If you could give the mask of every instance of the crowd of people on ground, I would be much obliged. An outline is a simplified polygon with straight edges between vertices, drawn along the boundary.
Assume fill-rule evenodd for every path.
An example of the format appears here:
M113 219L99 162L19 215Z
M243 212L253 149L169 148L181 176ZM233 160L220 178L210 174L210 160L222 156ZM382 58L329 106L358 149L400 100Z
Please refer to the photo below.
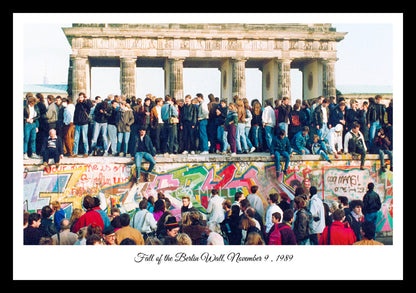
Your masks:
M151 163L147 173L152 171L155 161L156 155L162 154L167 157L173 157L181 153L185 155L217 153L234 156L239 153L260 152L268 152L276 161L276 166L280 166L280 157L284 158L286 163L282 170L285 173L292 154L316 154L331 162L328 155L332 154L336 159L341 154L350 153L354 158L360 156L362 169L367 153L380 154L381 172L385 172L384 155L389 155L392 171L393 121L392 99L387 109L381 102L382 96L378 95L365 101L360 106L357 100L351 99L348 104L343 98L325 98L321 96L311 100L297 100L292 107L289 97L275 100L271 99L264 101L264 106L257 98L251 101L235 96L229 105L225 99L215 98L213 94L208 95L208 100L199 92L193 99L191 95L186 95L184 99L176 100L167 94L163 100L148 94L142 103L141 98L110 95L104 100L99 95L93 100L88 98L84 93L80 93L75 102L71 97L64 98L48 95L46 101L41 93L34 95L28 92L24 105L24 159L42 157L46 166L52 157L57 164L63 156L76 157L82 153L84 158L92 155L103 156L132 156L140 170L140 162L144 158ZM280 168L276 168L277 176L280 176Z
M367 191L362 200L350 200L346 197L339 197L337 201L330 205L322 201L315 186L306 189L302 187L296 188L294 200L290 200L286 194L272 193L267 196L268 206L265 211L263 203L258 192L258 186L252 186L246 198L242 192L236 190L233 201L223 198L216 189L211 190L211 194L205 214L194 207L189 196L183 196L179 220L172 213L170 200L160 191L156 199L150 196L141 200L137 209L130 213L120 213L120 208L112 207L108 214L100 208L100 198L87 195L82 200L83 209L74 208L69 219L65 217L65 213L57 200L43 207L40 214L24 212L24 245L384 245L375 240L377 213L381 207L380 197L374 190L374 184L369 182Z

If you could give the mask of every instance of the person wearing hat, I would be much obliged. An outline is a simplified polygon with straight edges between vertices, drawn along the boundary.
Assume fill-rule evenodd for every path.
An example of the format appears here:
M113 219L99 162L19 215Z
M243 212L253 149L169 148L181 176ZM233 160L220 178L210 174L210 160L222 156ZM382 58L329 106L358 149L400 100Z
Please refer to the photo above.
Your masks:
M103 235L103 240L104 240L106 245L116 245L116 234L113 226L111 225L110 225L104 229L102 233Z
M161 241L163 244L168 243L172 243L172 239L176 238L179 232L180 228L179 224L174 216L168 216L166 219L164 226L165 229L161 233L159 237Z
M141 164L143 158L149 162L149 167L146 172L145 170L144 179L147 183L148 179L148 175L153 169L156 163L155 158L156 160L156 154L152 142L150 138L146 133L146 128L143 126L139 126L139 135L135 137L135 142L131 153L133 158L131 159L135 161L136 169L136 182L140 178Z

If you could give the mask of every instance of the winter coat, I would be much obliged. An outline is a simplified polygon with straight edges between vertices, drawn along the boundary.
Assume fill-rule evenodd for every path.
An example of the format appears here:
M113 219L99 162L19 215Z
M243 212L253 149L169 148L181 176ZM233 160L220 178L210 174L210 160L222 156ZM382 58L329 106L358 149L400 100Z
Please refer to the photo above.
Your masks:
M311 218L309 226L310 230L310 234L315 234L322 233L325 227L325 212L322 200L317 196L319 195L313 195L311 199L310 200L309 210L311 214Z
M323 117L322 104L318 106L317 106L315 110L313 112L312 123L315 127L317 126L322 127L323 123ZM327 120L329 123L329 109L327 108L326 110Z
M192 125L196 125L198 121L198 107L197 109L196 105L192 104L189 105L185 104L182 109L182 110L179 115L180 121L180 126L183 126L185 122L189 123Z
M229 111L227 115L227 117L224 123L227 130L228 130L231 124L234 124L236 127L238 122L238 117L236 112L234 111ZM234 123L231 123L232 122Z
M89 118L89 114L92 107L92 102L88 99L87 99L82 102L78 102L75 106L74 117L74 125L85 125L89 123L90 122Z
M374 122L379 121L383 124L384 122L385 106L382 104L370 103L370 104L367 111L367 119L370 124Z
M141 144L139 147L140 139L140 135L137 135L135 138L134 145L133 143L133 148L131 151L132 156L133 156L137 153L135 152L146 152L152 155L153 156L157 155L156 154L150 137L146 134L144 137L144 144Z
M290 105L283 105L283 104L278 107L279 113L277 118L277 123L283 123L281 122L288 123L289 121L289 114L292 110L292 106Z
M293 138L291 144L292 148L300 152L304 149L306 148L308 140L309 140L309 136L307 133L304 137L302 131L300 131L296 133L296 134Z
M358 130L358 134L354 134L352 131L348 131L344 138L344 153L348 153L356 151L354 150L350 150L350 140L355 140L357 145L357 143L361 144L365 151L366 150L367 152L367 146L366 148L365 140L363 134L359 131ZM359 142L360 141L362 142Z
M285 136L283 139L281 139L276 136L274 136L272 142L271 148L270 150L270 154L274 154L275 150L276 151L280 153L284 151L288 152L290 154L292 151L288 137Z
M295 220L293 224L293 230L296 238L296 242L299 243L309 238L309 223L311 219L311 215L306 209L302 208L296 212L296 216Z
M61 137L57 136L56 138L56 142L55 143L56 149L59 155L63 155L64 154L63 149L63 141ZM53 139L49 136L48 136L47 140L44 140L41 150L43 155L49 147L49 142L51 141L52 143Z
M120 133L130 132L131 131L130 126L134 123L134 119L133 112L131 109L128 109L124 110L120 110L120 117L116 124L117 126L117 131Z
M100 214L96 211L92 210L89 210L81 216L78 220L73 227L71 232L76 233L82 228L87 226L91 224L91 225L100 226L103 231L104 227L104 223L102 218Z
M332 224L326 227L325 228L319 239L319 244L322 245L328 245L328 229L330 229L329 245L351 245L356 242L356 237L352 229L348 227L347 229L344 224L345 223L343 223L339 221L334 221Z
M330 125L335 126L338 124L340 124L340 120L345 120L345 115L341 110L339 106L338 105L331 111L330 112L328 124L332 124ZM345 110L344 110L345 112L347 111Z
M217 126L224 126L225 121L227 117L228 107L221 107L221 105L220 104L217 108L220 112L221 114L216 116L215 121Z
M36 122L41 116L40 110L36 103L34 106L34 109L36 113L34 117L33 118L33 123L37 123ZM24 107L24 124L25 124L28 122L25 120L29 118L29 107L30 106L26 105Z
M109 124L117 126L117 123L120 118L120 113L119 109L115 108L112 106L110 106L107 110L109 114L109 116L107 122Z
M363 200L363 214L374 213L380 210L381 206L381 201L379 196L374 190L370 190L364 195Z
M222 206L224 199L218 195L215 195L209 200L207 209L206 210L208 214L208 218L209 222L214 222L221 223L224 219L224 212Z
M107 123L108 118L110 115L108 112L108 108L110 107L106 101L104 101L99 103L95 106L94 113L94 121L98 122L99 123ZM100 112L100 110L103 110L103 113Z

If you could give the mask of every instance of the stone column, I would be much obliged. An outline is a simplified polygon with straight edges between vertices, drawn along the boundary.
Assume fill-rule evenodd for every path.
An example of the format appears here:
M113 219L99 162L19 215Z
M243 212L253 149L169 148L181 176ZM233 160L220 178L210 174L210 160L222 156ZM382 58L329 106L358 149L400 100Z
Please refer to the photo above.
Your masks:
M71 55L70 57L72 61L72 83L71 85L72 89L71 91L74 103L75 104L79 94L81 92L85 93L88 97L89 83L89 75L88 57Z
M285 97L291 98L291 83L290 68L291 60L289 59L282 59L277 61L278 65L278 99Z
M273 58L275 59L266 60L265 62L261 68L262 74L262 101L263 103L268 99L272 98L274 100L277 98L278 94L278 59Z
M245 70L245 63L248 59L232 59L232 98L236 95L241 98L246 98L246 91Z
M131 97L136 95L136 62L137 58L135 57L121 57L120 60L120 80L121 94L126 96L127 98L131 98Z
M183 84L183 65L184 59L182 58L176 58L172 59L168 59L168 79L169 89L168 91L171 96L177 100L178 99L183 99L184 97Z
M323 96L328 98L332 96L336 97L335 73L335 64L336 60L330 59L328 60L324 60L322 61L323 67Z
M68 75L67 82L67 90L68 96L74 97L73 96L73 63L73 59L72 54L69 59Z

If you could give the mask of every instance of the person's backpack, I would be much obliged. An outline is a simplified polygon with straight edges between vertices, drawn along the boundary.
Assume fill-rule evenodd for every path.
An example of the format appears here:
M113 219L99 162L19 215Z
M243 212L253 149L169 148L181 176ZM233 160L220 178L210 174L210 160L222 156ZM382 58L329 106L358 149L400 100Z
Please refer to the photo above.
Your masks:
M286 225L282 226L283 227L278 228L278 224L275 224L274 229L270 234L269 239L268 245L282 245L281 231L285 229L290 229L290 227Z
M268 242L268 245L280 245L282 244L281 239L281 235L280 231L277 227L277 225L276 223L274 229L270 234Z

